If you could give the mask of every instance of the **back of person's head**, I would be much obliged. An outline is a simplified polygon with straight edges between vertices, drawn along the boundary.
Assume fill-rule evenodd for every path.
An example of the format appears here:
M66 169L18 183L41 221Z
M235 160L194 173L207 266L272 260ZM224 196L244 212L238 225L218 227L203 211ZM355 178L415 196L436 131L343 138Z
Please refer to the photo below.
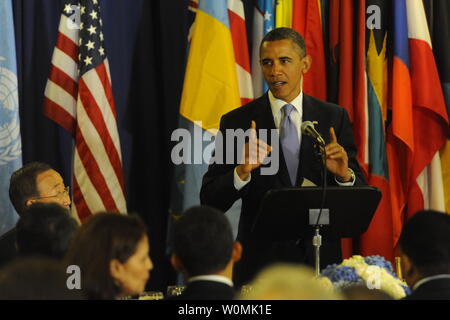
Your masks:
M69 276L61 263L52 259L41 257L27 257L17 259L0 270L0 300L77 300L85 298L82 292L76 289L68 289L67 282Z
M296 45L299 50L300 56L302 57L306 56L306 47L304 37L297 32L293 29L285 27L281 27L272 30L265 35L262 40L260 46L260 53L262 47L265 42L268 42L284 40L290 40Z
M394 300L389 294L382 290L378 289L370 289L366 286L362 285L355 285L344 288L341 291L346 300Z
M53 169L50 165L40 162L32 162L25 165L21 168L16 171L12 174L10 179L9 194L11 202L19 215L21 215L25 212L27 207L26 203L28 199L35 197L39 197L39 192L37 188L37 176L43 172Z
M337 300L341 299L340 295L329 288L324 286L320 281L316 279L313 270L309 267L301 265L280 263L269 266L260 271L254 280L248 284L249 289L248 292L240 297L241 300Z
M232 256L234 241L232 230L229 222L224 213L208 206L197 206L188 210L175 222L173 238L173 253L180 261L189 277L201 275L213 274L221 271L226 268L229 263Z
M77 221L71 217L68 209L56 203L34 203L27 208L20 218L17 224L17 246L20 255L41 255L57 259L62 259L66 253L78 227Z
M417 213L405 223L399 241L399 245L402 253L408 257L411 262L423 277L439 274L450 274L450 215L436 211L431 210L417 211Z
M123 289L121 286L111 274L111 263L114 259L124 264L136 252L138 245L143 238L147 239L146 226L138 215L123 215L115 213L98 213L89 218L79 229L75 236L66 258L67 265L78 265L82 272L82 282L84 286L84 291L89 299L115 299L121 294Z

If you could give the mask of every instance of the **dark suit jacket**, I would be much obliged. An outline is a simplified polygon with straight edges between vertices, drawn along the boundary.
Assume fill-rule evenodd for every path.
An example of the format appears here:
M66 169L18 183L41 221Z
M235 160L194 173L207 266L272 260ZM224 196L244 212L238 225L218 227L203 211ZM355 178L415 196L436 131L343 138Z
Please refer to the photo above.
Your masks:
M169 297L168 300L232 300L236 293L233 288L228 285L224 283L213 281L201 280L189 282L186 287L182 294L178 296Z
M432 280L423 284L416 289L412 294L403 300L450 300L450 279L446 278L447 279L438 279Z
M235 164L211 164L203 178L203 182L200 195L201 203L212 206L224 211L228 210L237 199L242 198L242 206L238 234L238 238L243 244L243 258L236 266L234 283L238 285L249 280L257 270L257 264L261 267L271 259L277 261L303 262L313 264L311 246L309 246L310 238L305 241L297 241L281 247L276 245L270 253L266 244L259 241L255 244L250 231L259 210L261 200L268 190L288 187L292 187L280 144L280 165L277 175L261 175L261 167L251 172L251 182L238 192L234 186L234 172ZM329 144L329 127L334 127L338 141L345 149L349 158L349 166L356 174L355 186L365 185L364 179L356 159L356 150L351 127L346 110L339 106L318 100L303 93L303 121L318 121L316 128ZM275 125L268 95L266 94L246 105L232 111L222 117L220 125L220 130L224 137L223 146L227 145L225 129L249 129L253 119L256 123L257 129L275 129ZM298 176L296 185L301 185L304 177L318 185L321 185L321 163L316 159L312 139L302 135ZM331 241L331 253L327 255L327 240L324 239L321 258L324 267L330 263L339 263L341 258L339 240ZM333 174L328 174L328 185L337 185ZM252 253L266 252L265 258L257 257ZM271 144L270 133L266 143ZM219 154L221 150L215 150L215 155ZM273 257L274 252L279 257ZM237 155L235 160L237 164Z
M4 266L5 265L12 261L17 255L16 234L17 234L16 229L15 227L9 231L1 236L0 239L0 267Z

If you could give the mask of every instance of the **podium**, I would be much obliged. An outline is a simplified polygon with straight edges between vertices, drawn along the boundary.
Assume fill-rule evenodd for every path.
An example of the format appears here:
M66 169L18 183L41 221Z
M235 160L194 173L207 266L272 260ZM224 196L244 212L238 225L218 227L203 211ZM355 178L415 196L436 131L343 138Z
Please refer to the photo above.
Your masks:
M301 238L313 237L315 231L317 237L316 218L321 208L323 189L319 187L303 187L299 188L290 188L271 190L267 192L263 199L258 213L251 228L252 238L261 239L268 241L290 241ZM321 220L328 217L328 221L319 221L321 234L330 239L351 238L360 236L367 230L381 198L381 192L375 187L366 186L362 187L327 187ZM316 270L318 270L318 261L316 261Z

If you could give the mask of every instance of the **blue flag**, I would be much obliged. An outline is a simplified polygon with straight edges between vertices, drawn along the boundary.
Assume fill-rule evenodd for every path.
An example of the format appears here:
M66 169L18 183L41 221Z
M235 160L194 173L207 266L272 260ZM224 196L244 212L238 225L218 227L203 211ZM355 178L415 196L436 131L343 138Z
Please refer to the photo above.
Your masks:
M15 39L12 4L11 0L0 1L0 236L15 226L18 217L9 199L8 193L10 177L13 172L22 166L22 158L20 128L18 97L17 68L16 62Z
M264 80L260 66L259 48L261 41L266 34L275 28L275 16L274 11L275 5L274 0L258 0L255 5L253 27L253 37L252 60L252 76L254 96L255 98L259 97L268 90L268 86Z

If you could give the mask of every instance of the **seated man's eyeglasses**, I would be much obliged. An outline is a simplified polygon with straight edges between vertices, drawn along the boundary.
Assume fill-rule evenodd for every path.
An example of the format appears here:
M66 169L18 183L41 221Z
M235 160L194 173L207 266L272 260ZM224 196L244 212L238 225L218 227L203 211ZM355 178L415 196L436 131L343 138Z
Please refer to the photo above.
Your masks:
M66 186L63 191L61 191L56 194L51 196L36 197L32 198L35 200L51 198L56 198L63 199L64 197L69 195L70 191L70 187L68 186Z

